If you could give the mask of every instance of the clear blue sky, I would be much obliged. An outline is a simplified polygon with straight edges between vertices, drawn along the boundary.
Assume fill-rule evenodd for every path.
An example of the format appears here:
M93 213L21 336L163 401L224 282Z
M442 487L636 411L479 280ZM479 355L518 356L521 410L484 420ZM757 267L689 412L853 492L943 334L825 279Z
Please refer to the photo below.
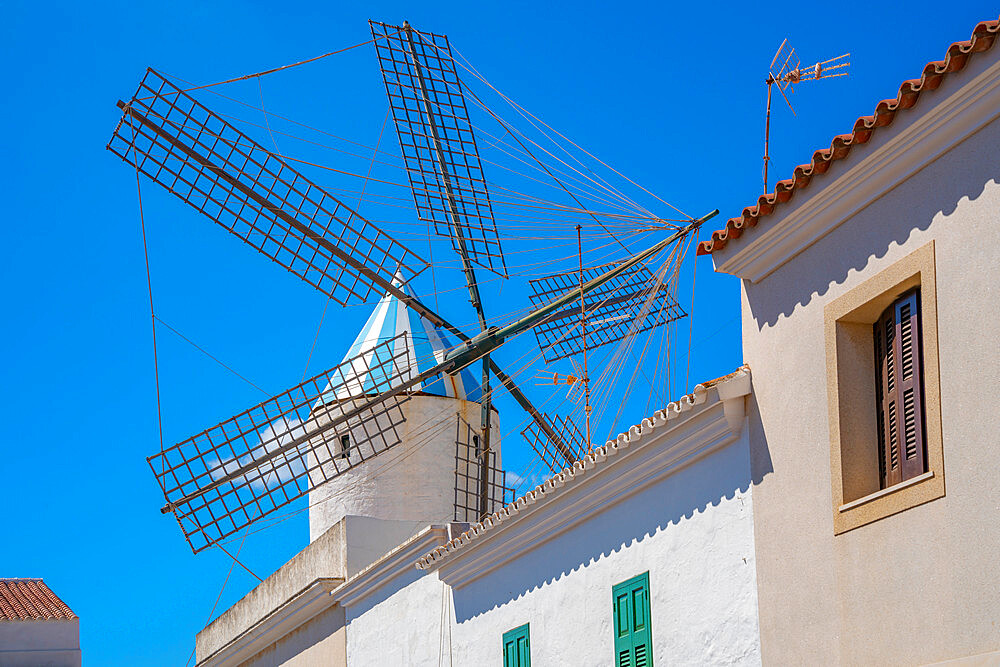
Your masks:
M147 65L198 82L215 81L292 62L368 39L368 17L444 33L489 79L567 135L689 213L722 209L712 228L754 201L760 190L765 70L777 45L788 36L807 62L851 51L852 76L801 88L795 96L798 119L777 104L773 126L773 175L779 179L888 96L954 41L967 38L977 21L997 17L992 3L811 3L754 10L751 4L573 3L354 3L6 3L0 36L5 68L1 112L5 216L0 281L0 385L2 466L0 474L0 576L44 577L80 616L84 659L87 665L183 665L221 589L230 561L216 549L192 556L175 523L158 512L162 500L144 458L158 448L148 305L133 172L104 148L119 115L114 101L129 98ZM157 314L261 386L275 392L299 381L324 303L322 296L244 248L166 194L144 187ZM266 91L282 110L332 132L373 142L385 112L385 101L371 94L378 77L371 48L263 80ZM258 401L260 394L165 330L159 333L165 440L171 444ZM740 364L737 281L712 273L710 259L698 259L691 382L727 373ZM242 553L249 567L266 576L306 544L306 517L301 513L249 539ZM363 305L338 314L323 327L312 370L337 363L369 312ZM251 588L255 580L237 567L218 605L222 611ZM512 442L504 451L512 462L523 461L524 445Z

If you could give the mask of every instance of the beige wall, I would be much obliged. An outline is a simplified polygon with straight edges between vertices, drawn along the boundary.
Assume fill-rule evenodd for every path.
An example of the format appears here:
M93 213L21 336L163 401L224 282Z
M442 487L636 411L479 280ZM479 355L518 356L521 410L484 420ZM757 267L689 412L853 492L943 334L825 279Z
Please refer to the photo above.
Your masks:
M246 662L242 663L243 667L270 667L276 665L282 665L288 667L333 667L346 665L346 631L343 607L333 606L285 636Z
M1000 650L1000 342L1000 119L994 121L882 196L758 283L743 282L744 355L753 372L754 391L750 409L759 606L764 664L920 664ZM824 306L933 239L935 243L945 496L838 535L833 526ZM784 206L784 210L731 244L715 261L719 265L851 168L859 160L899 134L925 109L931 109L1000 56L996 49L922 99L916 110L906 111L869 146L860 147Z

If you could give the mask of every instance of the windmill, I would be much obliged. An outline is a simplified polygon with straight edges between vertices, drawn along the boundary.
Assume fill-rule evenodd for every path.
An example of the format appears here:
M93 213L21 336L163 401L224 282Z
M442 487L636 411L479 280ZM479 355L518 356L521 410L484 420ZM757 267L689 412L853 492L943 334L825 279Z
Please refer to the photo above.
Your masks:
M463 88L447 37L400 26L369 22L418 218L432 223L436 233L450 240L460 262L480 332L469 336L416 296L408 286L431 265L416 253L288 164L290 160L265 148L156 70L148 69L131 100L117 102L123 113L107 147L134 169L340 305L347 306L385 295L460 342L437 351L428 365L413 358L410 330L383 338L345 358L341 363L147 459L166 501L161 512L174 514L192 550L198 553L399 445L408 402L428 385L476 368L482 373L479 426L467 425L467 446L474 444L478 482L475 516L483 517L491 506L491 375L530 416L535 451L553 471L577 461L586 450L568 420L542 414L490 354L517 335L532 329L547 360L561 359L587 349L586 334L578 341L572 322L581 317L603 316L613 325L592 331L594 347L619 341L685 314L646 265L661 252L684 239L718 211L686 221L669 236L622 261L586 268L581 266L573 281L558 273L533 283L532 312L504 326L489 326L477 283L476 268L504 277L508 273Z
M765 132L765 148L763 172L764 192L768 190L769 143L772 91L772 87L776 86L792 113L796 114L785 92L794 92L794 85L806 81L811 81L849 75L844 68L849 67L850 52L803 68L794 48L790 47L786 38L779 47L772 60L766 81L767 93Z

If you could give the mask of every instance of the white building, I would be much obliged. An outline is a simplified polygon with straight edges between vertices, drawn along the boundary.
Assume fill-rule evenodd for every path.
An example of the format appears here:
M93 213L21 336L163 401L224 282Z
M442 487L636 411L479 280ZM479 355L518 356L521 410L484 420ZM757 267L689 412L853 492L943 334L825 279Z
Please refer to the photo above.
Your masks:
M82 664L79 637L79 618L41 579L25 578L0 578L0 667L78 667Z
M563 472L476 525L456 521L456 417L478 424L479 406L463 388L475 386L468 376L444 390L429 385L411 400L403 443L319 488L310 502L311 544L197 635L198 665L344 664L349 665L466 665L593 664L650 665L654 656L669 656L677 664L759 664L750 467L744 410L751 383L748 371L741 368L731 375L702 385ZM354 356L401 331L417 332L415 348L429 343L430 352L412 352L417 360L440 355L447 346L435 331L391 296L380 303L347 356Z

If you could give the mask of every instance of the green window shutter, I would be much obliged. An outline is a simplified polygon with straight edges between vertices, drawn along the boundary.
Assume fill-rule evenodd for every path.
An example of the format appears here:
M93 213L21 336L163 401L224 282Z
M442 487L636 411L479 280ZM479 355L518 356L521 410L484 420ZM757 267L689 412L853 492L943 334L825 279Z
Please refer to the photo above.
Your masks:
M648 572L632 578L613 587L613 602L615 667L652 667L651 627Z
M525 624L514 629L504 633L502 640L503 648L503 663L504 667L530 667L529 624Z

